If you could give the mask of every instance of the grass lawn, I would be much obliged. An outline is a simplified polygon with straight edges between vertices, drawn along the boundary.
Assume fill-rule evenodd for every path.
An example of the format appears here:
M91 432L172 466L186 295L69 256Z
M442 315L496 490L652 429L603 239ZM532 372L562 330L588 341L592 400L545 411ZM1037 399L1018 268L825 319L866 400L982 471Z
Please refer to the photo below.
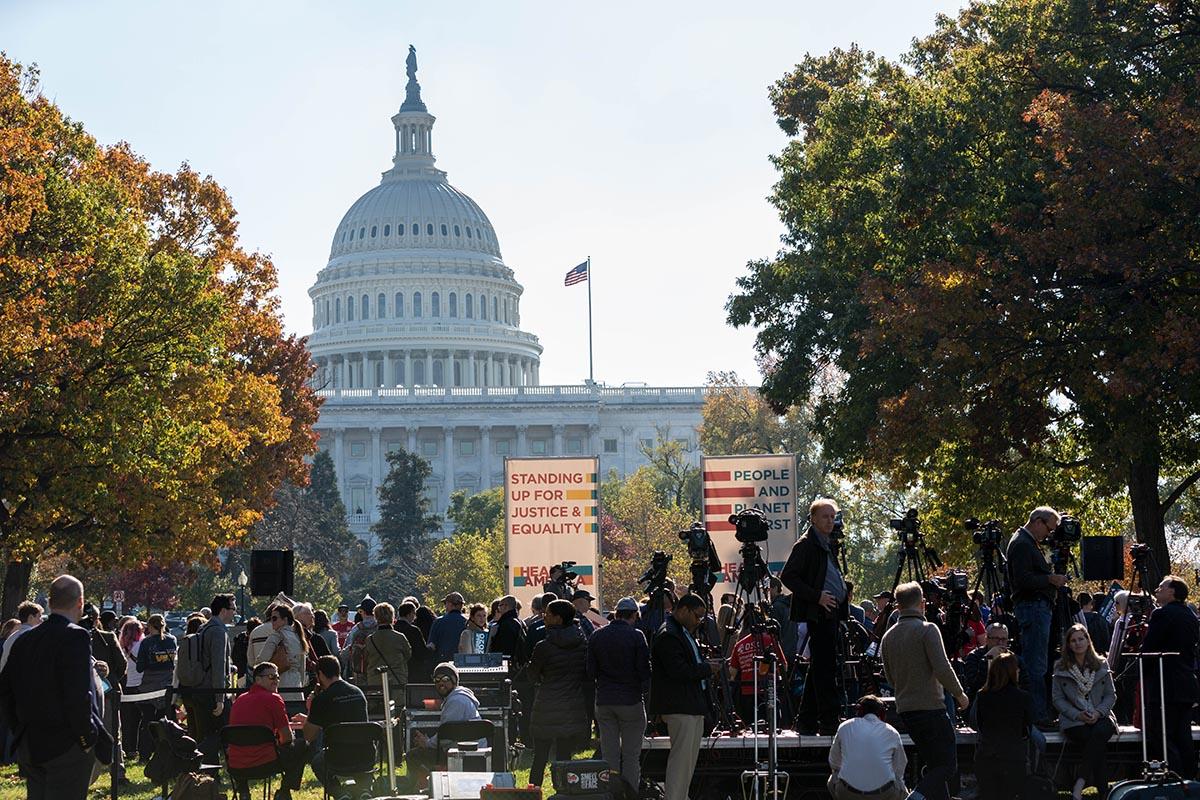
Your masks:
M118 796L124 800L152 800L159 796L158 787L152 786L143 776L143 765L137 762L127 765L127 776L133 786L123 789ZM15 765L0 766L0 800L23 800L25 793L24 781L17 775ZM305 768L303 787L292 795L295 800L322 800L322 790L310 768ZM89 795L90 800L110 797L110 781L107 771L94 782ZM518 786L525 785L528 780L532 752L526 749L519 761L515 772ZM548 769L544 786L546 796L552 793ZM223 781L229 800L234 800L226 777ZM405 776L405 770L402 766L397 771L397 777ZM256 798L261 798L261 788L252 794ZM403 791L403 786L398 786L398 791Z

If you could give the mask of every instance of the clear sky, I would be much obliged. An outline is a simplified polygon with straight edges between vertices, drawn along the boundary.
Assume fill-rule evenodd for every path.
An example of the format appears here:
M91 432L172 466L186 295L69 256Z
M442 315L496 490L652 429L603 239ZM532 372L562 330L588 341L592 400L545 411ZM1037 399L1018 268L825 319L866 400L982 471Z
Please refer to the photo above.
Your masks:
M239 211L243 244L272 255L279 270L281 299L289 330L307 334L312 319L307 290L327 260L334 229L348 207L390 167L394 136L389 119L404 98L404 59L410 42L417 47L423 98L435 117L434 152L452 184L477 200L497 230L504 259L524 286L521 327L539 336L544 347L541 383L578 383L587 376L586 286L562 287L564 272L592 257L596 379L613 385L639 381L657 385L698 385L709 370L731 369L756 383L752 331L728 328L723 307L747 261L774 255L783 228L766 198L776 178L767 158L787 143L772 116L766 89L805 55L853 43L892 57L932 30L936 12L955 13L960 0L869 0L765 2L323 2L55 2L0 0L0 48L16 61L40 65L44 92L104 143L126 140L157 168L170 171L185 161L224 184Z

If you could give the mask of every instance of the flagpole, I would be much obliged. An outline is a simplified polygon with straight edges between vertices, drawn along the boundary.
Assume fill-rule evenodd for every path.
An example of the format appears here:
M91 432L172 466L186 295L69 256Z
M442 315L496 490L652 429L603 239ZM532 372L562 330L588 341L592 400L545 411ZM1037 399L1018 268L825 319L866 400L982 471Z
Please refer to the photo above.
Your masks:
M592 280L592 273L590 255L587 259L588 309L589 358L589 385L594 385L593 356L592 333L592 294L591 290Z

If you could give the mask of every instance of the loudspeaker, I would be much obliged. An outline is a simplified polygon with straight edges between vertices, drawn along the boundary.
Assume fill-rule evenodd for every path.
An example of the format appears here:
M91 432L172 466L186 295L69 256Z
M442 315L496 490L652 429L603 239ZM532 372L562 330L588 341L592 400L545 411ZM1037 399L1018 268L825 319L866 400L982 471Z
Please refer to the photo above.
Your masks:
M250 587L252 596L273 596L281 592L290 596L293 592L294 565L292 550L251 550L251 566Z
M1082 579L1090 581L1124 580L1124 538L1120 536L1087 536L1080 539Z

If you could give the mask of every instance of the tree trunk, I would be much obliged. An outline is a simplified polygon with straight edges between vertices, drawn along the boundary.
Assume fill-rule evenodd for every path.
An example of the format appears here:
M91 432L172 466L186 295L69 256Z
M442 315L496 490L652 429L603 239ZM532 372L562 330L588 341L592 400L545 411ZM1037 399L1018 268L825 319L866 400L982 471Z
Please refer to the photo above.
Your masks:
M2 599L0 599L0 619L10 619L15 617L17 606L27 598L33 562L29 561L9 561L6 565L4 578Z
M1128 486L1137 542L1151 545L1152 558L1147 567L1147 589L1152 591L1171 568L1170 558L1165 535L1164 515L1159 494L1159 464L1157 458L1143 458L1130 463Z

